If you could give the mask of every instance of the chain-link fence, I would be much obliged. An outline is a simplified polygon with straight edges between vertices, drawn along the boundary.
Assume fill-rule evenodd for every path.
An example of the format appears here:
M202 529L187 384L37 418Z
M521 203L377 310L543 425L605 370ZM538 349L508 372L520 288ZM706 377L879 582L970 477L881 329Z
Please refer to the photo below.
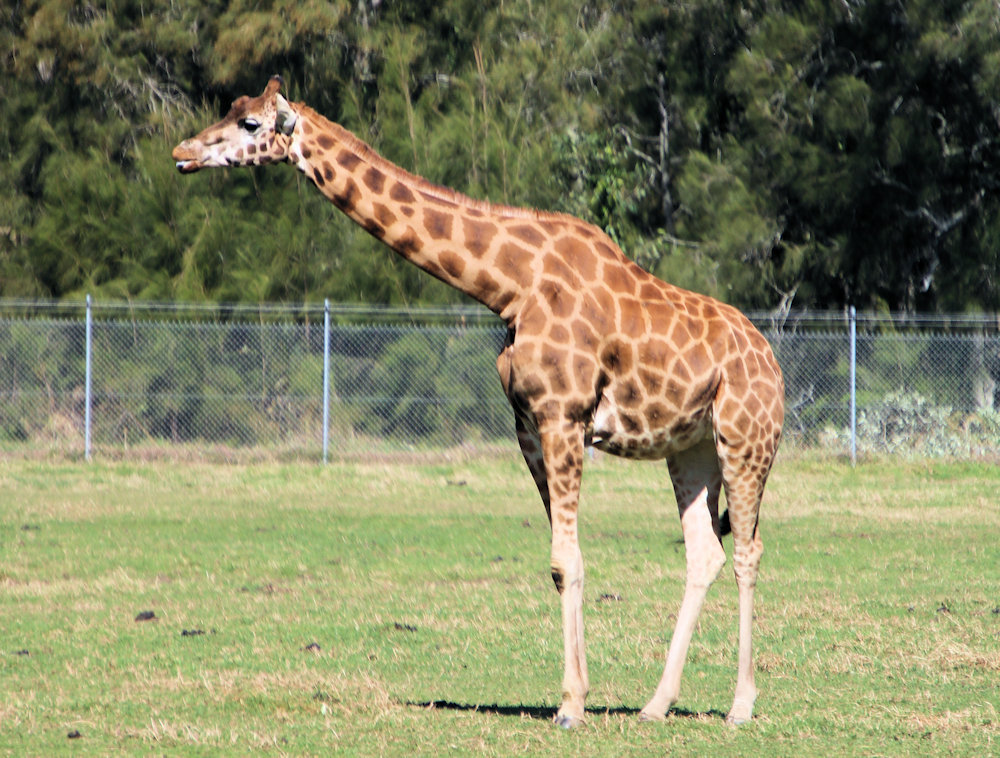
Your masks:
M483 309L393 311L316 307L204 308L98 303L92 305L0 302L0 450L58 450L74 455L164 452L226 459L254 453L301 458L367 457L373 454L515 446L512 416L496 377L495 358L505 337L502 324ZM836 454L879 452L982 457L1000 455L1000 334L996 318L947 317L927 319L864 315L800 314L756 314L753 319L772 343L786 378L786 445L821 446Z
M852 454L890 453L923 456L994 457L1000 454L1000 327L997 316L920 316L856 314L792 313L779 320L772 317L757 320L774 349L786 379L786 440Z

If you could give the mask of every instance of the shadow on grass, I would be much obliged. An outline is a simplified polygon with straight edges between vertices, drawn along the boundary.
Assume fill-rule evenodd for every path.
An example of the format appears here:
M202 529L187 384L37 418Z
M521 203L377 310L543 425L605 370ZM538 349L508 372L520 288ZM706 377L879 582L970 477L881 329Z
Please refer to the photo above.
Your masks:
M443 700L420 702L406 702L407 706L429 709L439 709L456 711L479 712L499 715L550 721L554 719L557 709L553 707L518 705L481 704L459 703ZM726 713L715 710L697 712L679 708L672 708L667 715L682 718L709 718L725 719ZM592 707L586 709L586 713L592 715L611 715L638 716L640 709L627 707L604 708Z

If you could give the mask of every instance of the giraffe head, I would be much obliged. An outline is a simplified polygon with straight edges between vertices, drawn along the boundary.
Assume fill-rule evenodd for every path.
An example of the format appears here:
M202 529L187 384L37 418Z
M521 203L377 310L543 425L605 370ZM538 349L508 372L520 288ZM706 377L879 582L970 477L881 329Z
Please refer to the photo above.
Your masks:
M297 121L297 115L280 93L283 82L280 76L272 76L260 97L242 96L235 101L224 118L195 136L180 143L171 153L181 173L189 173L208 167L260 165L287 160L292 131Z

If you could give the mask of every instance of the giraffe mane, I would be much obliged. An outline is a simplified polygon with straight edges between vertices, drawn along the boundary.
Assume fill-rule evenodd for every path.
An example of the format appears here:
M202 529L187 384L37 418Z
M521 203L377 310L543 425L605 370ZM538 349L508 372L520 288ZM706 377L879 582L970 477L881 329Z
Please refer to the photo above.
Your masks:
M399 166L380 155L377 151L346 128L330 120L303 102L289 104L298 113L332 132L338 140L365 162L415 190L439 200L491 215L515 219L521 218L543 221L561 221L579 224L580 220L569 214L501 204L474 198L447 187L436 184Z

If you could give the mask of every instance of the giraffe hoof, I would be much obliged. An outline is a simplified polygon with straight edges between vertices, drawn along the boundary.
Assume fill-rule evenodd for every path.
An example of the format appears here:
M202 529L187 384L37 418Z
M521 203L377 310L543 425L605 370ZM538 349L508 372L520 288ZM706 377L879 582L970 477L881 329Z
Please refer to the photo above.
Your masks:
M665 720L665 714L659 714L642 710L639 714L638 718L641 723L652 722L660 722Z
M554 723L558 726L564 729L571 729L575 728L583 723L583 719L565 714L558 714L558 712L554 718Z
M751 721L754 703L753 699L736 698L731 709L726 718L726 723L731 726L736 727L742 725Z

